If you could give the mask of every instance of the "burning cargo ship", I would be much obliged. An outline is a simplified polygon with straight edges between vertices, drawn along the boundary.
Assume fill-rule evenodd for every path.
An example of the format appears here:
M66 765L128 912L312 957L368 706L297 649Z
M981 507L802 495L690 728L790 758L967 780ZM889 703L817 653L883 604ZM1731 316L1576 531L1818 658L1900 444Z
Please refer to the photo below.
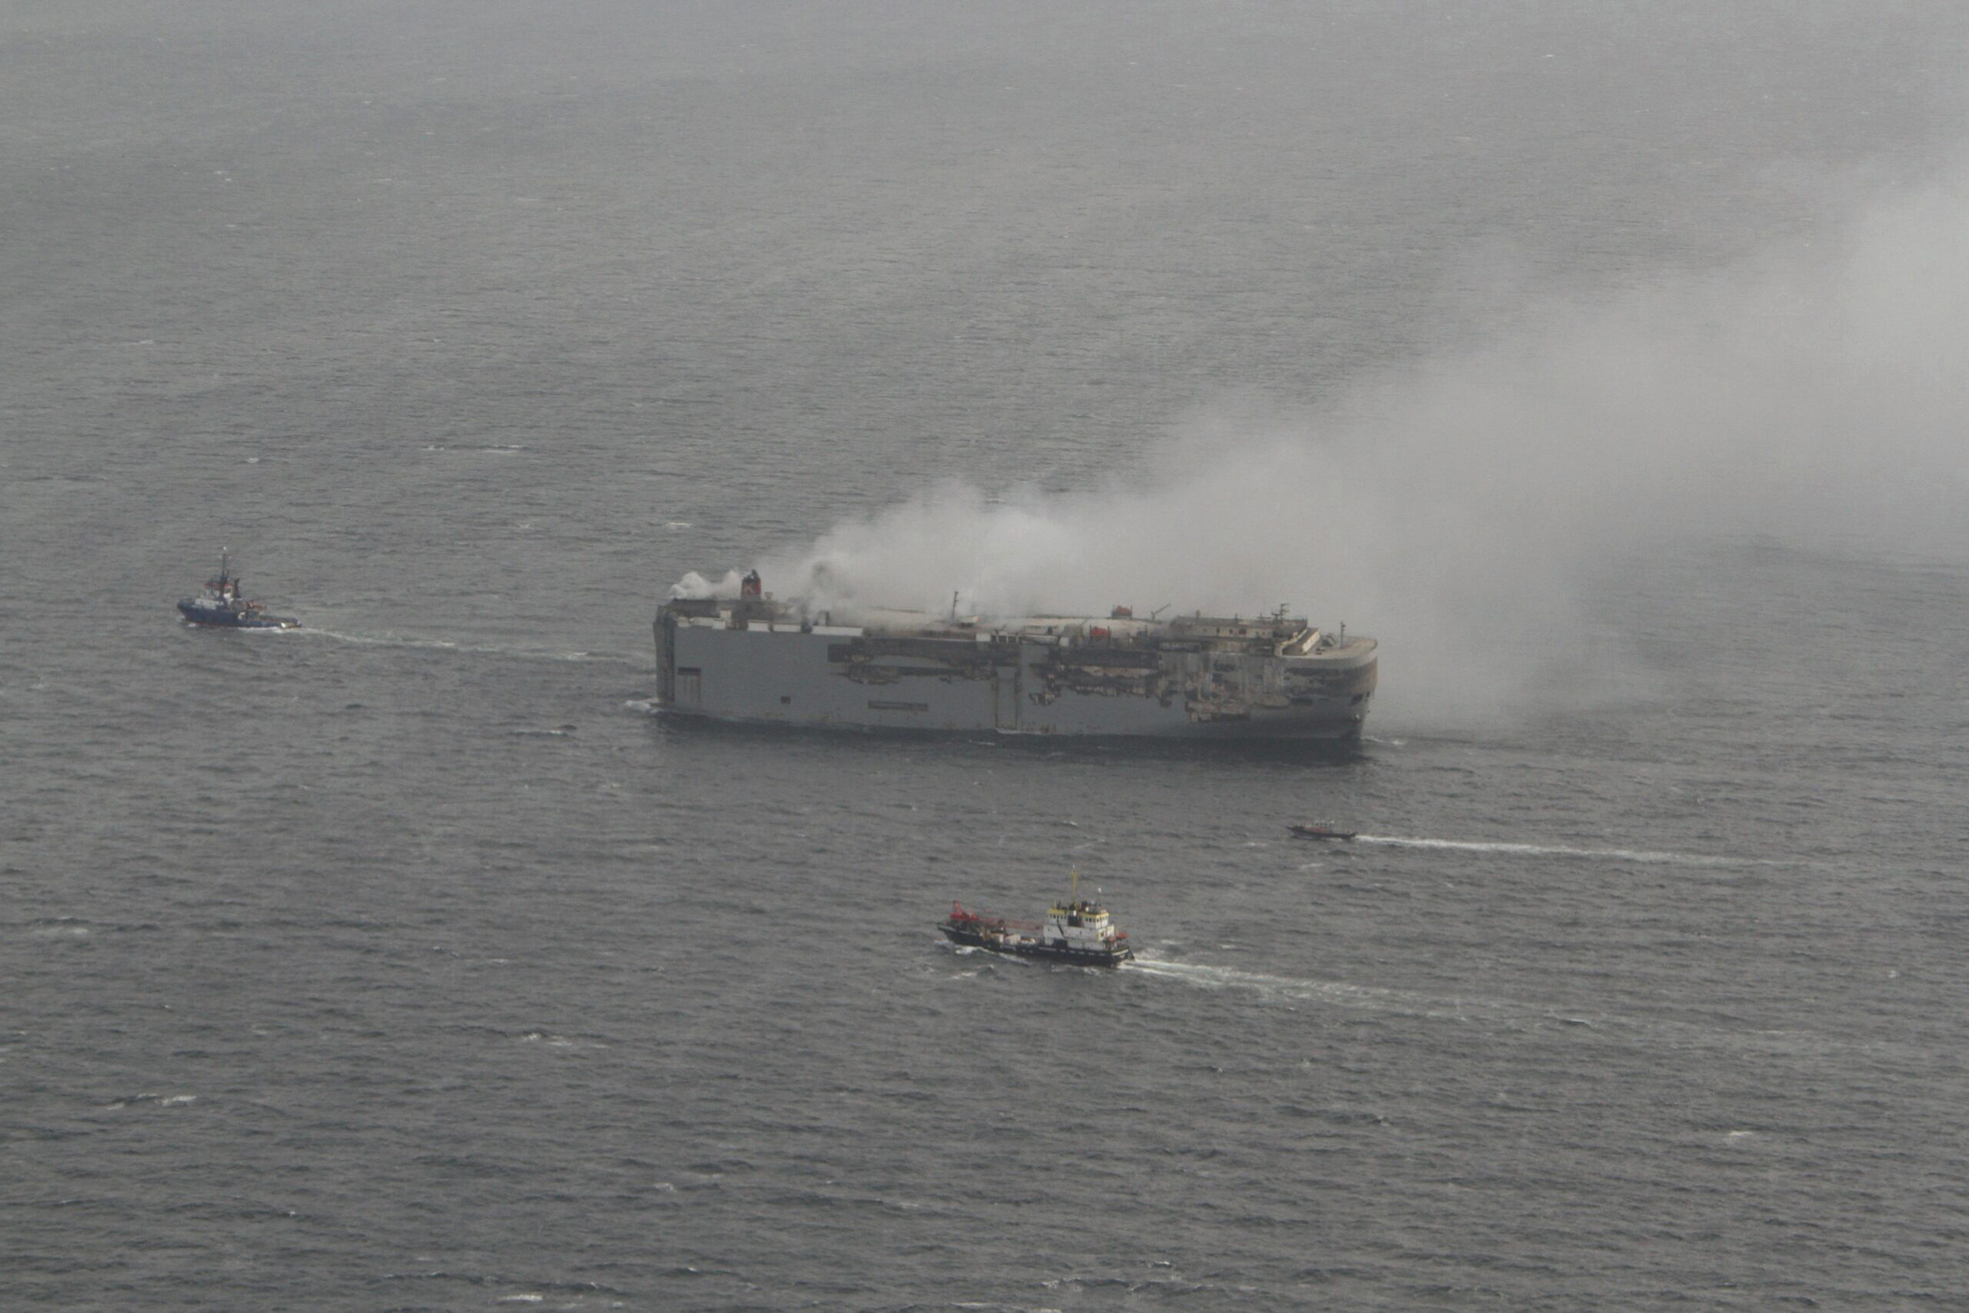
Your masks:
M849 620L766 595L755 571L733 597L675 597L660 610L654 625L659 705L671 714L757 724L952 733L1338 740L1358 739L1376 685L1377 643L1371 638L1327 633L1279 610L1262 616L1137 618L1124 606L1105 617L1046 615L992 619L885 610L859 612Z

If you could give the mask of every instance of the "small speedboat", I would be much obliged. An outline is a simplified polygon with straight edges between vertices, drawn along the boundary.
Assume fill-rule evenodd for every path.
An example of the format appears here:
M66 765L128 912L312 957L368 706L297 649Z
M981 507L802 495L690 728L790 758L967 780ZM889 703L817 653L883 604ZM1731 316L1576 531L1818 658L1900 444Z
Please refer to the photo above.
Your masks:
M951 942L1004 954L1043 959L1085 966L1113 967L1134 957L1125 932L1115 929L1105 908L1078 896L1078 878L1075 872L1070 899L1053 904L1042 922L1015 921L987 912L970 910L954 900L950 916L938 926Z
M177 606L186 621L197 625L235 628L288 629L301 627L297 618L268 615L262 603L245 600L240 590L240 580L230 572L229 552L222 551L220 572L216 578L207 581L204 594L198 597L181 600Z
M1287 829L1297 837L1309 839L1350 840L1357 838L1358 831L1341 829L1329 822L1287 824Z

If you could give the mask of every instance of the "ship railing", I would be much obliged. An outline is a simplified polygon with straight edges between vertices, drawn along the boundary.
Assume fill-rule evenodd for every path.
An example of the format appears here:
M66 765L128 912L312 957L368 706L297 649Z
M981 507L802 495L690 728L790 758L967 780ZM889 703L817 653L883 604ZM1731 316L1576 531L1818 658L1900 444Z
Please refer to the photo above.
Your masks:
M1017 920L1003 917L984 909L974 910L965 908L960 902L954 900L952 905L951 920L957 923L974 925L980 928L989 928L1002 930L1011 929L1026 931L1038 931L1044 928L1039 922Z

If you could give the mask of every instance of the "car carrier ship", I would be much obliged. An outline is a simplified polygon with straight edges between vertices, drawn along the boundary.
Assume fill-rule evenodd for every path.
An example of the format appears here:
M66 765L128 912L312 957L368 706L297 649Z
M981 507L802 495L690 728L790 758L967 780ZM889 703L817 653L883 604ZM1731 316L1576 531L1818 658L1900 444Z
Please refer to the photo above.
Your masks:
M1255 617L1137 618L1124 606L1105 617L1046 615L991 619L899 611L860 611L852 620L766 595L756 572L745 576L738 597L675 597L662 608L654 624L659 707L672 714L754 724L953 733L1342 740L1358 739L1376 685L1377 645L1372 638L1327 633L1279 610Z

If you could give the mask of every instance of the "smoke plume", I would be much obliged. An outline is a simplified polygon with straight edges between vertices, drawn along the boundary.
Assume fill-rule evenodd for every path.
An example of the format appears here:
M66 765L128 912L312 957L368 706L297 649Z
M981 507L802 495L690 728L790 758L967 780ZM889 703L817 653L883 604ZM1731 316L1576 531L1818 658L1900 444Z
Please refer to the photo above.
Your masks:
M1664 275L1597 300L1537 306L1500 338L1363 386L1317 415L1199 419L1172 435L1141 482L1071 495L991 495L961 483L934 487L871 518L837 524L806 551L761 565L782 595L805 594L818 606L892 605L982 612L1103 611L1116 602L1245 613L1283 603L1327 626L1341 620L1382 640L1383 704L1436 724L1507 707L1541 675L1526 653L1585 654L1581 606L1596 571L1622 555L1706 536L1770 535L1814 546L1915 535L1917 550L1960 552L1969 475L1969 189L1959 177L1854 207L1805 239L1724 270Z

